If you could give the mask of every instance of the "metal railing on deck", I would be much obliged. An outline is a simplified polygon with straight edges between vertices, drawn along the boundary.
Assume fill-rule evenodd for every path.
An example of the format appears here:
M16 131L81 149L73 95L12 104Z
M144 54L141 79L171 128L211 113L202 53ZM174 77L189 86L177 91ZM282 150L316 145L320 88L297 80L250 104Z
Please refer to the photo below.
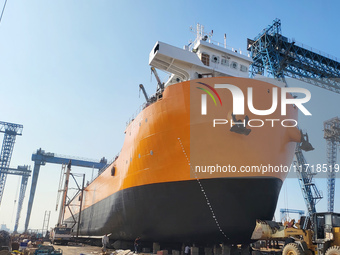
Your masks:
M223 48L227 49L244 56L250 57L250 54L248 53L243 52L240 48L235 48L226 44L227 43L222 43L217 41L211 40L209 37L206 41L214 45L216 45ZM198 41L202 40L201 38L200 40L196 40L192 43L190 44L189 49L191 52L193 48Z
M145 109L145 108L147 105L147 103L143 103L143 104L138 107L138 108L128 120L126 123L126 127L134 120L143 109Z

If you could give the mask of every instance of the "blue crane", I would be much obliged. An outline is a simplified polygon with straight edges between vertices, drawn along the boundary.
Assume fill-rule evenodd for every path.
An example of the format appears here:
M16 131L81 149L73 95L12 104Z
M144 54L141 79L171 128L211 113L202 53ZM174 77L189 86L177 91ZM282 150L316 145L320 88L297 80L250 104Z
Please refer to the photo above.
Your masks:
M269 76L286 83L285 77L289 77L301 80L305 82L328 90L340 94L340 63L336 58L304 47L282 35L281 30L281 20L275 19L272 24L265 29L257 36L253 40L249 39L247 41L248 48L254 61L251 67L251 75L261 74ZM302 191L307 207L309 215L315 211L315 203L322 198L322 194L318 190L312 181L313 175L306 167L306 161L303 155L299 143L295 154L296 158L299 180ZM328 197L329 211L333 211L334 199L335 179L329 171L328 184ZM330 164L334 164L334 150L336 154L335 143L325 137L329 144L328 149L328 156Z
M39 148L36 153L32 154L32 161L34 161L34 167L33 171L31 188L30 193L29 199L26 219L25 224L25 232L27 232L28 227L32 208L35 194L38 177L40 169L40 166L47 164L45 163L62 164L67 165L71 160L73 166L86 167L88 168L101 169L107 166L107 161L104 157L99 161L97 162L79 159L74 158L70 157L65 157L59 156L53 153L47 152Z
M296 159L294 163L297 170L296 172L298 177L299 182L306 205L308 213L308 216L310 216L316 212L316 206L317 202L321 200L323 198L322 194L318 189L313 180L315 173L312 172L310 166L309 168L306 160L302 152L301 145L297 144L295 152L295 157Z
M2 198L4 190L7 177L6 169L9 167L15 141L17 135L22 135L23 125L5 122L0 121L0 133L4 133L4 137L0 156L0 206L1 204Z
M311 49L307 49L297 43L293 40L290 40L281 34L281 22L279 19L275 19L271 25L265 29L257 36L253 40L249 39L247 40L248 50L250 52L253 59L253 63L251 67L251 75L261 74L271 76L281 81L285 82L285 77L289 77L301 80L308 83L340 94L340 62L334 57Z
M19 195L18 200L17 214L16 217L14 229L14 233L17 233L18 226L21 213L27 185L28 181L29 176L30 178L31 172L30 167L25 165L26 166L19 166L15 169L16 168L4 168L3 171L6 175L10 174L11 175L17 175L21 176L21 182Z
M299 214L300 219L302 215L303 216L305 213L306 212L302 210L290 209L281 208L280 211L280 215L281 221L284 219L287 214L291 213L295 213Z

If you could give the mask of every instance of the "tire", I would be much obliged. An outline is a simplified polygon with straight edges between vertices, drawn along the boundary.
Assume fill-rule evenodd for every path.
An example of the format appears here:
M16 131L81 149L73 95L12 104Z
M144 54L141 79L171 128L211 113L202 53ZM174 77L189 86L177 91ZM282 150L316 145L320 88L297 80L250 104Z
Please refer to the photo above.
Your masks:
M309 250L308 248L306 251L305 249L305 255L314 255L313 251Z
M299 244L295 243L290 243L286 245L283 249L283 250L282 254L285 255L304 255L304 253L301 248Z
M326 251L325 255L340 255L340 247L338 246L333 246L329 248L326 250Z
M294 243L296 241L292 238L287 238L286 240L285 238L284 246L285 246L290 243Z

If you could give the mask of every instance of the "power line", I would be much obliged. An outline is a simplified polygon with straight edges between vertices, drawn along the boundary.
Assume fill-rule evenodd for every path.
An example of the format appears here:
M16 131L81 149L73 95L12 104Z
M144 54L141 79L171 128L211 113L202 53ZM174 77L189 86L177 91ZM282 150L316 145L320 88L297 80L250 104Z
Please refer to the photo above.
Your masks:
M5 0L5 1L2 11L0 18L0 23L1 23L4 11L6 6L7 0Z

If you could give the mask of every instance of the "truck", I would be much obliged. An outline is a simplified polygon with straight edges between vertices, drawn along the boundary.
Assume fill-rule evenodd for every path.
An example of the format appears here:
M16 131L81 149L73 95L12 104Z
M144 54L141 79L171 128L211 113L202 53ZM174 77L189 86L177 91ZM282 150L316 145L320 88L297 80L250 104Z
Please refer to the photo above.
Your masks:
M10 250L10 243L11 239L9 234L8 232L4 230L0 230L0 251L3 250L8 250L6 251Z
M64 226L56 226L58 227L54 227L51 231L50 238L51 243L54 244L58 243L62 245L67 245L69 241L70 242L71 242L73 238L72 233L72 228Z

